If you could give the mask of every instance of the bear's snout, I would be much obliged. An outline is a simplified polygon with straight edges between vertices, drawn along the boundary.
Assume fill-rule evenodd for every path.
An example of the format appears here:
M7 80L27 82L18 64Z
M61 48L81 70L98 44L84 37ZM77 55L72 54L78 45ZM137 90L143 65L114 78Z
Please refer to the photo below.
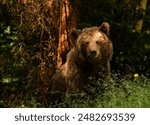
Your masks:
M96 58L97 57L97 53L96 50L92 50L90 53L91 58Z
M89 50L87 56L88 61L91 62L95 62L96 60L96 63L98 59L99 61L99 55L100 57L98 50L96 49L91 49L93 50Z
M100 45L99 47L95 42L91 41L87 47L86 46L87 50L87 53L90 60L91 58L91 61L96 59L99 58Z

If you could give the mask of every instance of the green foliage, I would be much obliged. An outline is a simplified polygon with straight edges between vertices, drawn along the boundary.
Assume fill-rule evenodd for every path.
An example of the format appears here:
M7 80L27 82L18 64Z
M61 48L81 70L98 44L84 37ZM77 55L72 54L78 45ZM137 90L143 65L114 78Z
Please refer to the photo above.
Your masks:
M113 78L106 81L101 80L99 79L96 84L98 85L88 90L88 93L83 92L81 93L70 93L66 95L64 101L61 103L55 105L52 107L61 107L79 108L86 108L84 107L92 108L96 108L94 107L101 108L137 108L150 107L150 97L149 93L150 85L150 80L143 76L138 77L133 80L130 80L127 76L123 78L119 79L115 76ZM102 84L105 85L105 89L101 90Z
M126 79L118 80L122 83L119 84L123 84L118 88L119 87L114 87L112 90L112 91L105 93L105 95L101 98L97 99L99 100L97 107L111 107L118 108L116 107L131 108L135 108L150 107L149 101L150 97L148 93L148 92L150 88L150 83L149 79L148 79L143 76L140 77L133 80L133 81ZM100 99L103 99L104 101L103 100L100 104Z

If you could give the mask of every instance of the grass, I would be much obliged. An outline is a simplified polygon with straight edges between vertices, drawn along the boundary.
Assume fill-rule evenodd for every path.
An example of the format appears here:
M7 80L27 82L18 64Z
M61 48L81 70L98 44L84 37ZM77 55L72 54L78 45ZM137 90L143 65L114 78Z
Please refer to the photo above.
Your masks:
M70 108L119 108L150 108L150 78L146 78L145 76L140 76L135 78L131 78L127 76L123 78L119 78L115 76L107 80L104 80L100 79L96 81L93 80L92 85L92 87L90 86L86 88L86 92L81 92L69 93L65 95L63 102L55 104L56 105L49 105L49 107ZM45 107L45 106L44 102L43 104L38 103L34 97L33 96L31 100L18 100L18 104L22 104L20 105L13 105L13 107L17 107L26 108L30 107L32 108L41 107ZM8 105L8 107L12 107L12 105L10 106L3 101L0 101L0 107L5 107L5 105Z
M86 93L79 93L67 94L63 102L54 106L55 107L67 107L82 108L86 107L97 108L149 108L150 106L150 92L149 94L150 88L150 79L147 78L143 76L141 76L134 79L129 79L128 77L119 79L117 78L113 78L103 82L100 80L97 81L97 86L89 89L90 90ZM101 86L106 86L102 88L104 89L102 91Z
M121 107L132 108L130 107L135 108L150 107L150 96L149 92L150 86L144 87L139 86L133 83L132 83L133 85L128 86L130 87L128 91L129 91L131 92L127 93L121 89L119 88L114 88L114 90L105 94L103 98L104 101L101 103L99 98L96 106L97 107L112 107L117 108Z

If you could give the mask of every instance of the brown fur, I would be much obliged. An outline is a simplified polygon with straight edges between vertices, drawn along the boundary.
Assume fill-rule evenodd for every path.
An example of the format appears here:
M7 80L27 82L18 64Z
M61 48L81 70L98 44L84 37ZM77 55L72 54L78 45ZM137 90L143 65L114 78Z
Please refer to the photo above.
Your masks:
M87 85L89 84L89 77L92 76L97 76L99 72L100 71L104 69L105 73L106 76L110 75L110 64L109 64L111 60L113 51L112 43L107 36L109 31L109 24L105 22L100 26L102 27L96 27L86 28L81 31L77 32L76 30L76 36L74 33L74 38L76 42L73 49L68 53L66 63L57 71L53 77L52 82L50 86L49 91L58 91L65 92L74 91L78 89L81 90Z

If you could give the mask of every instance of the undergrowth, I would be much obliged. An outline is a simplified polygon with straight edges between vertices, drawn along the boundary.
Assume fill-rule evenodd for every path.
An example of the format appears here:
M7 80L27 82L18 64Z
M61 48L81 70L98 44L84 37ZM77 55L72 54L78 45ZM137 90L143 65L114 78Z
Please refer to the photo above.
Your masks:
M127 76L122 77L124 78L119 78L114 75L113 77L106 80L98 79L100 80L94 81L93 81L91 85L86 88L86 91L82 92L78 92L70 93L65 94L62 102L58 103L52 105L50 104L47 106L44 101L41 103L37 102L35 98L34 97L29 100L18 100L18 104L22 104L20 105L11 105L11 107L30 108L45 107L54 108L149 108L150 106L150 96L149 92L150 88L150 79L144 76L140 76L133 79ZM10 107L5 102L1 100L0 103L0 107Z
M53 107L66 108L68 107L73 108L118 108L145 108L150 107L150 96L149 92L150 88L150 79L146 78L145 76L141 76L130 80L128 76L125 77L120 79L121 78L114 77L105 81L103 80L94 81L94 87L88 87L87 91L86 92L78 93L71 93L66 95L63 102L49 107Z

